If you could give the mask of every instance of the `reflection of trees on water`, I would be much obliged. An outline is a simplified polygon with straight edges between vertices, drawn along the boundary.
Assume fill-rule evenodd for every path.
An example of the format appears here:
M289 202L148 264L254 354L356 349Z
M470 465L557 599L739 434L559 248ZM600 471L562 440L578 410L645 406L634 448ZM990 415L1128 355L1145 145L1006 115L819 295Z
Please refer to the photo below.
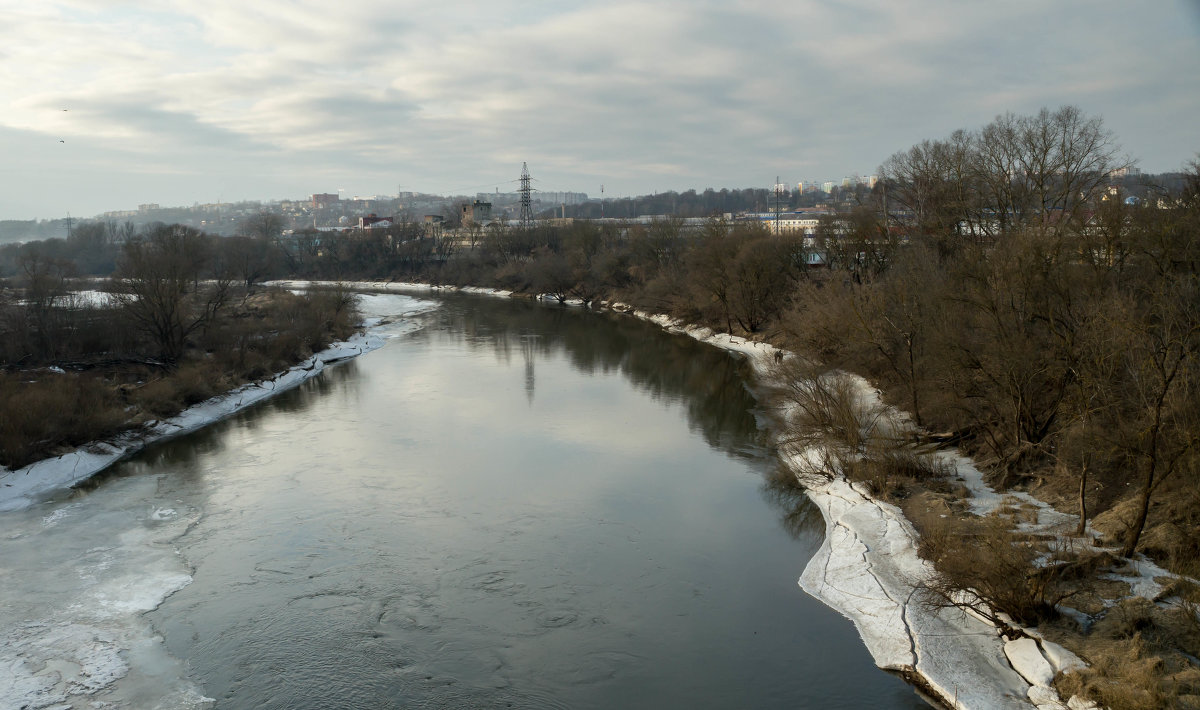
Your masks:
M699 432L709 445L736 456L747 456L746 446L762 440L751 412L756 403L743 385L750 373L745 363L736 357L682 336L665 335L660 328L626 316L598 313L515 300L494 301L472 297L451 296L445 299L445 306L431 314L429 326L412 337L450 341L474 351L490 351L501 362L509 364L518 356L523 359L526 393L532 402L536 359L562 355L578 371L589 375L619 373L653 398L683 405L690 429Z
M685 409L688 425L712 447L737 457L760 459L769 454L752 412L757 404L744 385L750 376L749 366L738 357L683 336L666 334L658 327L627 316L586 311L519 300L496 300L458 295L445 297L443 306L427 315L429 326L409 336L418 340L440 340L478 352L489 352L500 362L511 365L517 356L522 357L527 397L533 402L536 359L562 355L575 369L587 375L621 373L637 388L657 399L679 404ZM763 497L780 511L781 525L792 537L818 544L823 537L824 521L792 473L780 463L764 472Z
M763 494L767 501L781 511L780 523L793 538L812 541L817 545L824 537L824 520L819 510L807 495L794 473L781 462L765 475Z
M274 413L290 414L305 410L314 402L336 390L354 386L360 381L357 362L350 360L325 369L320 376L304 381L296 387L238 412L235 416L218 421L181 437L151 444L127 460L108 468L76 485L74 489L85 493L97 489L106 481L115 478L152 473L170 468L177 481L199 480L203 469L195 463L200 459L221 452L228 443L226 433L232 428L256 429L264 418Z

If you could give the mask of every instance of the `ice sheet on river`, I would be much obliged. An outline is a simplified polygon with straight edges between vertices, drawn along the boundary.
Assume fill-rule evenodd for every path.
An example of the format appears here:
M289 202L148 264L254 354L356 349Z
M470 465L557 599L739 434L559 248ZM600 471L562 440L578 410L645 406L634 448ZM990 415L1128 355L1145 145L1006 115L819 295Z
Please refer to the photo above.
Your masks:
M47 708L144 707L202 709L212 704L188 678L182 664L168 655L142 614L158 607L167 596L192 582L189 571L172 545L199 517L194 511L179 512L152 504L158 482L152 477L118 480L119 494L97 501L63 503L48 514L34 507L5 514L5 537L0 542L0 575L5 579L4 602L0 607L0 708Z

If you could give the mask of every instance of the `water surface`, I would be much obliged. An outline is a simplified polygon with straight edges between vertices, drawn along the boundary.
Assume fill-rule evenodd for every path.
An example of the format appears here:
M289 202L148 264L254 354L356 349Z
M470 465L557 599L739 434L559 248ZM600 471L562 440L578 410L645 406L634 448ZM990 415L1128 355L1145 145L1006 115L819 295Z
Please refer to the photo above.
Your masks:
M498 299L450 297L426 317L425 328L393 338L386 347L329 371L298 389L197 434L151 448L73 499L50 502L21 518L25 529L6 544L43 546L51 533L88 538L71 549L48 549L58 573L82 574L69 560L105 539L138 533L115 563L127 591L137 589L138 556L162 568L147 577L178 589L155 611L130 617L131 635L159 662L137 665L113 687L152 685L146 675L173 679L184 707L202 693L222 708L481 707L659 708L664 707L925 708L904 683L876 669L849 622L801 592L795 581L824 533L819 512L791 487L777 484L776 465L756 426L738 358L628 318ZM368 297L368 310L395 314L411 303L402 296Z

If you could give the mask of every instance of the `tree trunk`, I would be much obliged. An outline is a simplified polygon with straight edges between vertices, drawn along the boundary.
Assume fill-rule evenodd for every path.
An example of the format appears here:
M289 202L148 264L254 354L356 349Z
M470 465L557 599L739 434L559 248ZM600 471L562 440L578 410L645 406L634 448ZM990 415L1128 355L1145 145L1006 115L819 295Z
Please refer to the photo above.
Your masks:
M1149 466L1140 496L1138 515L1133 525L1128 531L1124 548L1121 553L1123 557L1131 557L1135 552L1148 517L1148 511L1152 495L1155 472L1154 462L1152 461Z
M1088 467L1084 464L1081 471L1078 493L1078 500L1079 520L1076 535L1081 537L1086 534L1087 519L1086 490Z

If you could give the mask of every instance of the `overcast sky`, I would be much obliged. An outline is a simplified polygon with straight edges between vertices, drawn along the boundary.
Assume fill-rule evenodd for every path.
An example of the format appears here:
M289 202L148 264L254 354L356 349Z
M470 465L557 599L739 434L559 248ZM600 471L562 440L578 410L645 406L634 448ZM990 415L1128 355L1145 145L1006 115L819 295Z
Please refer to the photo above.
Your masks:
M462 194L513 189L525 160L538 188L617 196L693 188L750 187L871 174L886 157L923 139L980 127L1002 112L1029 113L1070 103L1103 119L1127 154L1149 172L1177 170L1200 151L1200 0L1007 0L1000 2L868 0L720 0L614 2L331 0L0 0L0 220L85 216L151 202L167 205L290 198L343 190L345 197L413 191Z

